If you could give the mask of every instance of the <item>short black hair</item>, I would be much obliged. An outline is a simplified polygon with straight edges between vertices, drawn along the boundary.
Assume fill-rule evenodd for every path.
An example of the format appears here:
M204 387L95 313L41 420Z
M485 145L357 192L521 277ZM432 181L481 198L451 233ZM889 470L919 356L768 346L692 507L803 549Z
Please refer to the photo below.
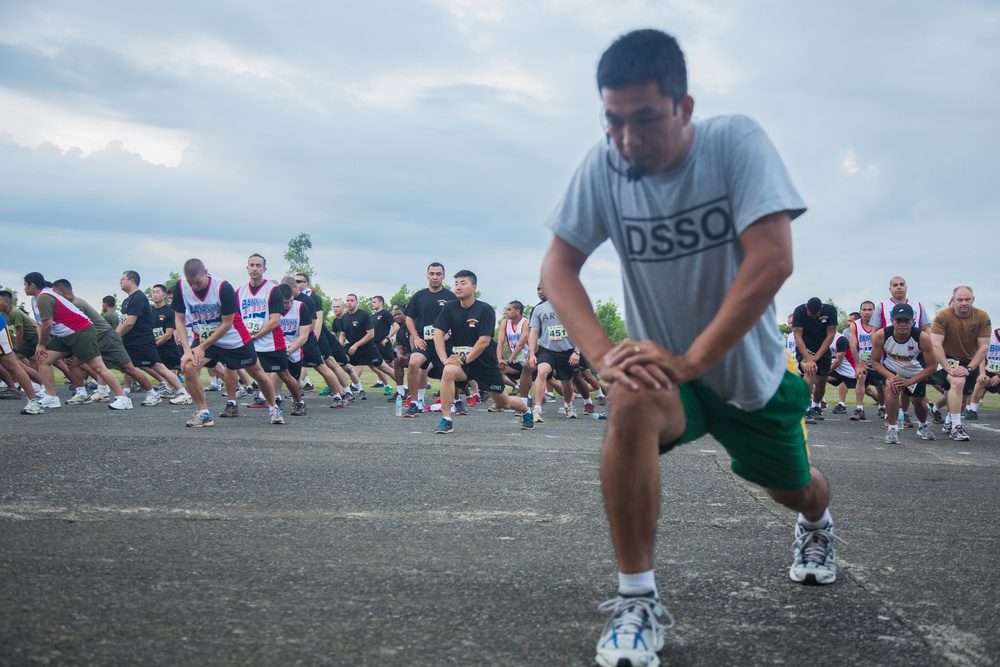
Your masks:
M655 81L662 95L673 99L676 107L687 93L687 74L684 54L675 38L667 33L654 29L640 29L625 34L616 39L603 53L597 67L597 80L598 90L619 88L631 84L643 84Z
M512 306L519 312L523 314L524 310L524 304L519 301L515 300L508 303L508 305Z
M64 289L72 292L72 286L69 280L64 278L56 280L52 282L52 287L57 288Z
M153 285L151 289L155 289L158 288L165 292L168 292L167 287L166 289L165 285L161 284L157 284Z
M461 270L453 276L454 279L463 278L469 278L474 285L478 285L477 280L476 274L469 270Z
M51 283L46 282L43 276L40 272L32 272L25 275L22 281L26 284L34 285L39 288L52 287Z
M132 281L138 286L140 285L140 275L136 271L132 270L128 270L122 273L127 278Z
M279 290L281 293L283 299L292 299L295 295L290 285L282 283L278 285Z
M5 298L9 300L13 301L13 296L12 292L5 290L0 290L0 298Z
M849 314L849 317L853 316L854 317L857 319L860 319L861 317L861 313L856 311Z
M862 302L861 303L859 307L863 307L866 304L871 304L874 310L875 305L874 301L866 300Z
M248 264L250 259L257 257L261 259L263 264L266 268L267 264L266 263L266 258L262 255L258 253L253 253L255 254L251 254L248 258Z
M107 295L102 298L102 303L113 309L116 305L116 298L112 295Z
M437 267L441 268L442 272L443 273L445 269L443 264L439 262L433 262L428 265L427 270L428 270L433 267Z
M808 313L819 313L824 303L817 297L812 297L807 301L806 305Z

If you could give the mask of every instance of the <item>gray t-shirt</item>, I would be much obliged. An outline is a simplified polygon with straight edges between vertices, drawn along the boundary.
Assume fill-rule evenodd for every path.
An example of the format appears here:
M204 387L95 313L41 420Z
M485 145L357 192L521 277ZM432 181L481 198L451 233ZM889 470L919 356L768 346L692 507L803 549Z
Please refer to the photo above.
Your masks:
M625 321L631 339L650 339L675 352L683 354L716 315L744 257L738 236L761 217L788 210L794 220L806 210L779 156L760 126L745 116L727 116L696 122L692 149L682 165L630 184L623 175L628 166L615 149L600 143L590 151L546 225L566 242L588 255L610 237L621 260L625 295ZM787 366L787 352L775 329L776 313L773 303L743 339L699 380L724 400L748 412L763 407L776 392Z
M552 351L562 352L575 349L574 344L561 324L552 306L548 300L539 304L532 309L529 327L539 329L538 345Z

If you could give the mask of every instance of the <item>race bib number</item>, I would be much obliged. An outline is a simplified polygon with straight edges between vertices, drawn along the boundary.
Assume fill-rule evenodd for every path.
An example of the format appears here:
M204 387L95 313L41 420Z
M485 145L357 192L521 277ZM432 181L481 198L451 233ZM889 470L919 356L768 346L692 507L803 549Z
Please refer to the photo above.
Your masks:
M153 337L156 338L162 338L166 331L163 330L163 327L156 327L153 331Z
M426 341L434 338L434 334L435 328L432 324L424 327L423 332L423 337Z
M468 346L455 346L452 351L453 354L463 356L461 355L466 355L470 353L472 348Z
M866 362L870 361L871 357L871 351L869 350L867 351L860 351L860 358L861 360Z
M255 334L261 330L263 323L259 318L255 318L253 319L249 319L244 321L247 329L251 334Z
M960 365L958 361L957 360L952 358L947 358L947 363L951 366L956 366Z
M553 325L548 327L548 339L551 341L560 341L566 338L566 332L564 327L560 325Z
M986 366L986 371L994 373L1000 373L1000 360L996 361L989 361Z
M218 327L199 327L198 334L199 340L203 342L210 338L217 328Z

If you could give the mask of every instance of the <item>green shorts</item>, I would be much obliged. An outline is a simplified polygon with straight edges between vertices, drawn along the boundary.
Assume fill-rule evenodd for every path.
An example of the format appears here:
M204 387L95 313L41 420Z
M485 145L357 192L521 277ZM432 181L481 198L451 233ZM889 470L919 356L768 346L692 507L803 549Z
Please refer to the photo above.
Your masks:
M64 337L50 337L45 348L54 352L66 353L75 357L80 361L85 362L101 355L95 327L89 326L84 329Z
M727 403L697 381L682 385L679 389L687 423L684 433L676 444L690 442L710 433L730 454L732 471L741 477L765 488L784 491L797 491L807 486L810 480L810 462L804 418L805 411L809 404L809 392L807 384L796 374L786 371L777 392L763 408L749 413Z

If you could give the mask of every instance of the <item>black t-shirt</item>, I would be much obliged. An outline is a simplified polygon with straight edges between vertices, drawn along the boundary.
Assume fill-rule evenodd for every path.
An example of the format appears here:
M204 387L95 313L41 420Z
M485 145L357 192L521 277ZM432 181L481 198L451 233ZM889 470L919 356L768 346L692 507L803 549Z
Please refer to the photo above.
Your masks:
M342 332L346 333L345 323L344 316L338 317L340 318L334 317L332 322L331 327L332 334L337 335ZM346 311L345 314L346 317Z
M315 320L315 311L313 307L313 301L310 296L303 293L301 293L294 299L302 303L302 307L300 315L300 323L306 323L306 320L310 324ZM317 339L313 331L310 332L307 342L302 346L303 353L309 356L319 356L320 352Z
M371 316L365 311L359 308L355 313L346 312L340 320L348 343L352 345L362 339L366 334L368 329L373 329Z
M169 332L176 330L175 311L169 306L165 305L158 308L153 308L154 329L153 334L158 339ZM179 347L178 346L172 334L165 342L159 345L160 350L165 351Z
M411 350L410 339L410 333L408 329L405 325L401 325L397 331L393 345L402 347L404 354L408 354Z
M389 311L383 308L383 309L372 314L371 317L374 330L374 342L378 345L382 345L382 343L388 336L393 323L394 319Z
M239 304L235 290L227 281L223 281L220 287L221 316L234 315L239 309ZM186 307L181 294L179 283L176 283L171 289L172 300L171 307L175 312L186 313ZM198 298L204 298L208 293L210 286L203 290L199 290L193 291Z
M433 334L426 329L435 326L439 314L446 303L457 299L453 292L443 288L436 292L431 292L429 288L424 288L413 295L406 308L406 316L414 319L417 334L426 339L432 338Z
M831 326L836 327L837 323L837 312L834 306L827 304L822 305L818 318L813 318L808 315L806 305L801 303L793 312L792 328L802 328L802 335L803 341L810 353L815 353L827 336L827 327Z
M145 338L153 337L153 330L154 322L152 310L148 297L141 290L136 290L121 302L121 310L123 319L133 315L137 318L131 329L122 336L123 341L138 341Z
M456 348L472 348L482 336L490 336L490 342L485 350L475 361L490 359L496 364L496 343L493 337L496 326L496 316L493 307L485 302L477 300L468 308L463 308L459 300L446 302L434 324L435 328L452 334L445 345L450 354Z

